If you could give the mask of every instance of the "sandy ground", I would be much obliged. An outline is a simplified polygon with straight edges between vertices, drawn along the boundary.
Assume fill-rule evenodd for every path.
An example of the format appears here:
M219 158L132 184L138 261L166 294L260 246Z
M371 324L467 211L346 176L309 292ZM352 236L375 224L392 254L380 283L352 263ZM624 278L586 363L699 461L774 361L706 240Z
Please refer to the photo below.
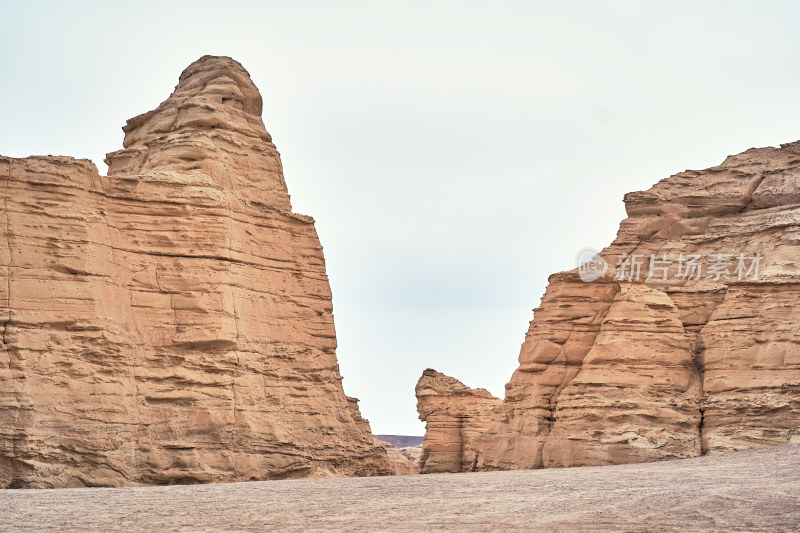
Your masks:
M452 474L375 478L278 481L207 485L108 489L0 490L0 531L96 531L121 530L144 531L329 531L511 530L584 531L800 531L800 444L686 460L639 465L466 474Z

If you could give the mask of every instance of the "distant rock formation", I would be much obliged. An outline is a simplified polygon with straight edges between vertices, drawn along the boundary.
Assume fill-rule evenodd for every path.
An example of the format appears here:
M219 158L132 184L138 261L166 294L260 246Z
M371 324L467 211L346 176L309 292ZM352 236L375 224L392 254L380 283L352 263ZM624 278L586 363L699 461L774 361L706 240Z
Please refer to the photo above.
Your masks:
M421 457L422 451L422 444L415 446L409 446L396 448L401 454L412 462L417 468L417 473L419 473L419 462Z
M254 480L295 477L390 474L392 469L384 449L376 445L354 399L344 395L335 353L336 345L330 293L323 255L312 218L292 213L278 153L261 120L261 96L243 67L231 58L206 56L187 67L172 95L155 110L130 119L125 127L124 149L108 154L109 176L100 176L91 161L62 157L0 158L4 195L0 252L2 343L0 354L0 487L109 486Z
M431 369L426 369L416 385L417 408L420 420L427 423L419 464L421 473L456 472L471 470L476 455L469 446L473 438L487 429L492 410L502 402L484 389L472 389L453 378Z
M386 451L394 470L394 475L414 475L419 473L418 461L419 453L408 453L409 448L398 448L394 445L388 442L375 438L376 444L383 447ZM417 449L421 451L421 448L415 448Z
M472 442L477 470L512 469L646 462L785 443L800 440L800 206L800 141L777 148L751 149L705 171L688 171L666 178L647 191L628 194L625 199L628 218L621 224L617 239L590 262L595 266L553 275L520 351L519 366L506 387L505 401L493 414L490 428Z

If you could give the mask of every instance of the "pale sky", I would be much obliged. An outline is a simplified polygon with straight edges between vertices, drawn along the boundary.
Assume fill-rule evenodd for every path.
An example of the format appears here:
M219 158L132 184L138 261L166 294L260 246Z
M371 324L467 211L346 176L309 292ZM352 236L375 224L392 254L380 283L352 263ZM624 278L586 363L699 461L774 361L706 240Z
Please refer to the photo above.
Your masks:
M0 0L0 154L15 157L49 154L91 158L105 174L104 154L121 148L123 123L167 99L184 67L205 54L232 56L245 66L264 97L264 122L280 151L295 212L314 216L327 260L345 391L360 398L362 414L370 420L374 433L421 435L424 429L415 412L414 384L428 366L502 397L549 274L572 268L579 249L608 245L624 215L622 197L677 172L717 165L730 153L800 140L800 3L791 1L437 2L433 1L349 2L49 2Z

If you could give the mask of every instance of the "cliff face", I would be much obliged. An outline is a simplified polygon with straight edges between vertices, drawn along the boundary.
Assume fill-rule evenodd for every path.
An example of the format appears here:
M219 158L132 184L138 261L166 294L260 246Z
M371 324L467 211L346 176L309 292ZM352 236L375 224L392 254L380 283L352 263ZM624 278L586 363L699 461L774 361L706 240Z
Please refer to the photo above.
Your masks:
M0 252L2 343L0 355L0 487L48 487L206 482L315 476L388 474L392 471L384 450L376 446L354 400L344 395L335 353L336 343L330 294L322 250L311 218L292 213L278 153L261 120L261 98L245 69L229 58L205 56L185 69L173 94L155 110L127 121L123 150L108 154L109 176L99 176L92 162L63 157L0 158L4 195Z
M790 442L800 439L800 265L800 146L800 141L777 148L753 149L727 159L722 165L701 172L688 171L663 180L649 190L625 196L627 215L614 242L598 255L610 266L600 279L585 282L577 270L553 275L522 346L517 369L507 385L505 400L493 415L489 429L471 443L479 470L532 468L642 462Z
M420 420L427 423L419 465L420 473L458 472L471 470L475 456L469 446L473 439L487 429L492 410L502 402L484 389L471 389L457 380L431 369L426 369L416 385L417 408Z

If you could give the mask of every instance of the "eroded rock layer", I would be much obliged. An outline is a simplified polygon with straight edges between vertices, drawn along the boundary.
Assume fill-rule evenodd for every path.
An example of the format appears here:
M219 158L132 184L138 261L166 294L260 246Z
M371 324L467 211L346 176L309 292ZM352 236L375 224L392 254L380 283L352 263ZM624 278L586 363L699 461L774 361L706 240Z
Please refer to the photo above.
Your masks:
M507 385L505 401L494 413L489 429L472 442L478 470L512 469L642 462L797 441L800 429L800 267L800 141L777 148L753 149L726 159L722 165L703 171L688 171L663 180L649 190L625 196L627 215L613 244L598 254L611 266L604 276L587 283L574 271L553 275L521 349L518 368Z
M491 412L502 401L483 389L471 389L454 378L447 376L432 369L426 369L416 385L417 408L420 420L427 423L419 465L420 473L457 472L471 470L475 456L469 445L475 437L487 429Z
M414 475L419 473L418 461L419 457L410 455L407 448L399 449L392 444L376 438L375 440L376 444L384 448L393 467L395 475Z
M0 355L0 487L49 487L207 482L315 476L388 474L392 471L383 448L376 446L354 400L344 394L335 353L336 343L330 294L322 250L311 218L292 213L278 153L261 121L261 97L245 69L229 58L205 56L185 69L173 94L155 110L127 121L123 150L108 154L109 176L100 176L91 161L60 157L0 158L4 195L0 252L2 343Z

